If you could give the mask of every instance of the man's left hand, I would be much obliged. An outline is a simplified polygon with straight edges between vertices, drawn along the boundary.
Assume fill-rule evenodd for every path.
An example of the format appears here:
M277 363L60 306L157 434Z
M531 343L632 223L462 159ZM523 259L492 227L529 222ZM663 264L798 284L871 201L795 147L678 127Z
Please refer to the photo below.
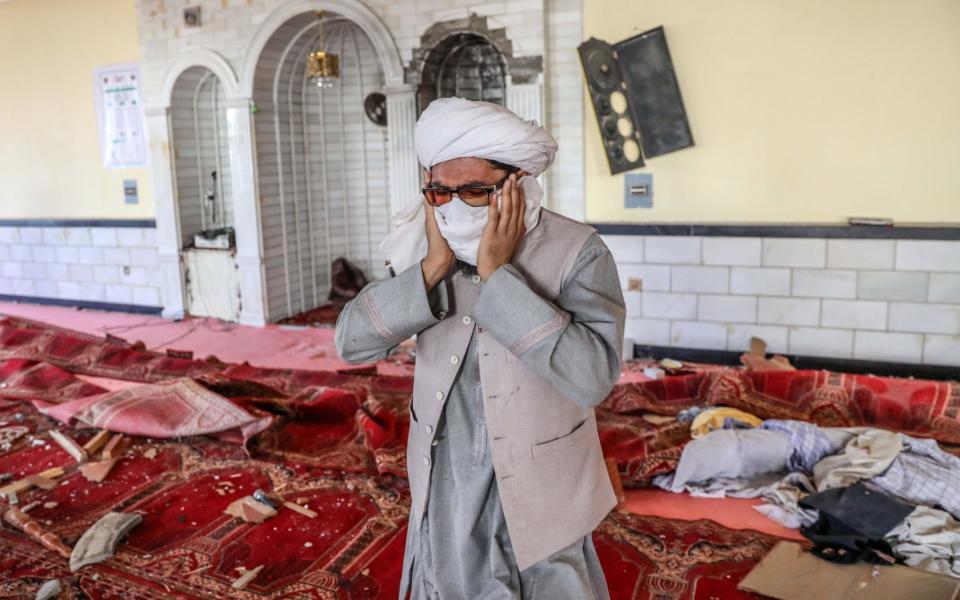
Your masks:
M478 252L478 274L485 281L501 266L510 262L525 232L525 202L522 189L517 182L517 174L511 174L503 185L500 197L492 199L488 208L488 222L483 232Z

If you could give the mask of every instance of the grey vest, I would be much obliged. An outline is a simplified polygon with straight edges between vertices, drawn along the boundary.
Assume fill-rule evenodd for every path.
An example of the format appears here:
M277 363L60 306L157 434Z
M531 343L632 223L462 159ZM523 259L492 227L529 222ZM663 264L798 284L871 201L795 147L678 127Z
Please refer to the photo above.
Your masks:
M602 456L594 409L581 407L552 387L550 383L525 367L522 361L480 328L478 332L478 354L486 424L501 503L518 566L523 570L590 533L617 503ZM448 276L451 311L442 321L418 334L416 365L407 454L412 503L410 526L420 528L429 492L431 446L444 405L475 326L467 326L462 317L470 315L480 290L460 270ZM538 226L525 236L512 261L536 293L551 301L556 298L584 243L594 231L591 227L543 209Z

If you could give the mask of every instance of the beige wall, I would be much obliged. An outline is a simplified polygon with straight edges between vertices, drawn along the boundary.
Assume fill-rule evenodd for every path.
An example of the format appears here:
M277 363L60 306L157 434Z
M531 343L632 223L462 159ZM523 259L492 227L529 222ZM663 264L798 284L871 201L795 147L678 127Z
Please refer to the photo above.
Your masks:
M726 222L841 222L849 216L876 216L916 222L960 222L960 3L956 0L732 0L721 2L682 0L585 0L585 37L595 36L612 43L658 25L664 26L697 146L650 160L644 171L654 174L654 209L623 209L623 176L610 176L592 111L587 101L585 152L588 220L595 221Z
M137 26L134 0L12 0L0 4L0 218L152 218L154 211L148 168L109 170L102 168L93 91L93 69L99 65L138 60ZM124 205L122 179L138 179L140 204Z

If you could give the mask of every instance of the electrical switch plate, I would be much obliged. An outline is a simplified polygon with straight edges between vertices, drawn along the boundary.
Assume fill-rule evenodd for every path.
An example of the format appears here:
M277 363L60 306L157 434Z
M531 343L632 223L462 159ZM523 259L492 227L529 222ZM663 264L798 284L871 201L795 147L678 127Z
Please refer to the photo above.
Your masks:
M653 175L649 173L627 173L624 178L624 208L651 208L653 205Z
M123 180L124 198L126 204L138 204L137 180Z

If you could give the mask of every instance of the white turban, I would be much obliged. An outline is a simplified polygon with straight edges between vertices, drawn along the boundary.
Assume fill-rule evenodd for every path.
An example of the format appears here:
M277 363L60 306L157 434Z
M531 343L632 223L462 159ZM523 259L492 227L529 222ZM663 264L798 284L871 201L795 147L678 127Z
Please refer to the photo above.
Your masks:
M419 161L423 167L428 169L439 163L458 158L471 157L495 160L524 170L535 176L540 175L553 163L558 147L556 141L546 130L534 121L526 121L506 108L493 103L467 100L462 98L442 98L434 101L425 109L416 125L415 142Z
M528 232L538 224L543 191L534 177L540 175L553 163L558 147L555 139L535 121L527 121L502 106L487 102L473 101L460 98L442 98L434 101L425 109L416 125L415 143L419 161L427 170L440 163L458 158L477 158L493 160L516 167L533 175L521 180L527 210L524 218ZM424 227L425 214L422 199L400 210L392 219L392 230L379 247L397 274L419 261L426 255L427 245ZM466 256L458 249L476 245L479 240L458 240L456 227L437 216L441 232L461 259Z

